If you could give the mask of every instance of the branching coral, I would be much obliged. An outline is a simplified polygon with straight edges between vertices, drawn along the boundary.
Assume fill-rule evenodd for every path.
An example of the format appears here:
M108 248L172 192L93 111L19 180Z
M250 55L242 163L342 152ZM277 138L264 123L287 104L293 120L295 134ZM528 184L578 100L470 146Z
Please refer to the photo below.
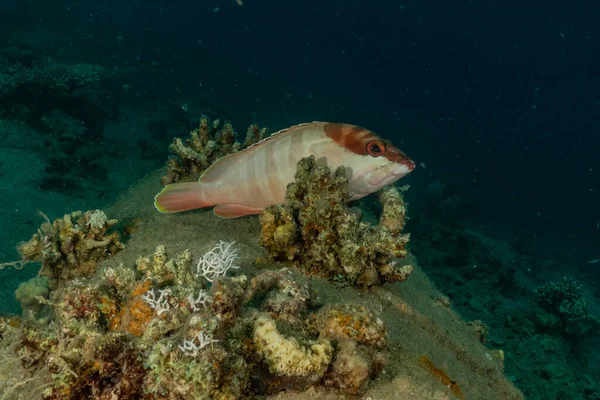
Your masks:
M109 220L104 212L100 210L94 210L85 212L77 211L66 215L61 219L57 219L52 223L47 219L29 241L19 244L18 249L22 256L23 260L42 262L40 275L49 277L52 289L65 281L71 280L75 278L88 277L94 273L99 263L116 253L124 247L120 240L117 232L108 233L108 230L116 224L117 220Z
M246 138L243 145L235 141L236 134L231 124L227 122L221 127L220 121L216 120L211 123L205 115L200 120L199 127L190 133L190 137L184 140L176 137L168 149L176 155L168 160L167 167L167 175L162 178L163 185L177 182L194 181L213 163L221 157L247 147L261 140L267 136L267 129L252 125L248 128Z
M547 311L557 313L563 303L578 303L582 305L577 308L580 308L584 313L587 307L587 303L582 294L582 286L572 279L565 278L560 282L547 282L537 287L534 292L536 303L541 307Z
M587 302L583 295L582 286L577 284L573 279L569 279L565 277L562 282L547 282L537 287L534 292L536 302L542 309L558 318L562 324L566 334L576 337L586 334L594 327L599 325L597 320L593 317L588 315L587 308ZM544 323L549 320L542 314L539 319Z
M397 259L405 257L409 235L400 233L404 227L406 210L401 196L395 187L387 187L379 193L383 208L380 224L375 226L359 222L355 215L347 211L345 203L349 199L345 169L341 167L332 175L327 167L317 165L313 156L300 160L294 182L288 186L285 205L272 205L260 215L262 231L260 242L276 260L293 261L307 273L332 278L342 276L359 287L405 280L412 271L412 266L396 267Z

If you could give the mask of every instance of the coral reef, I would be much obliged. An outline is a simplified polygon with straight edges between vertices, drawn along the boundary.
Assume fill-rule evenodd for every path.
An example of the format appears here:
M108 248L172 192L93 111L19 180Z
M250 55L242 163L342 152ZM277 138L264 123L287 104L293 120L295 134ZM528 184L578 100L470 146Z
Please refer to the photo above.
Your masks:
M582 286L578 285L576 281L565 277L562 282L547 282L537 287L534 292L536 303L546 312L537 314L538 322L546 329L556 326L562 327L565 333L576 338L584 335L588 333L594 328L598 328L599 324L597 320L588 314L587 309L588 304L582 293Z
M43 391L44 399L117 398L179 399L188 398L236 399L275 393L282 390L303 390L315 384L322 384L349 394L363 394L368 382L379 374L386 362L386 329L382 321L364 307L344 304L315 309L311 302L311 290L304 278L285 268L261 273L249 280L244 274L236 277L216 276L211 284L201 273L193 274L193 258L188 249L170 258L164 246L158 246L153 255L138 258L134 269L123 264L107 267L97 273L97 279L84 283L74 278L50 292L38 289L41 283L27 296L19 296L33 311L42 306L52 308L51 322L33 318L24 319L21 327L3 327L19 337L15 355L26 369L45 372L51 382ZM70 271L71 264L54 262L45 270L59 270L58 278L81 276ZM93 229L105 228L107 221L103 219L94 225ZM225 251L237 259L237 253L225 245ZM69 221L84 217L84 213L74 214ZM220 262L228 263L230 258L223 256ZM81 258L73 261L84 263L89 259Z
M121 250L123 246L119 239L119 235L116 231L109 234L108 230L116 224L117 220L109 220L104 212L100 210L94 210L85 212L77 211L66 215L61 219L56 219L52 223L47 219L29 241L19 244L18 249L24 261L33 261L43 263L39 275L48 277L50 281L50 287L54 289L63 283L78 278L90 277L95 271L100 262Z
M235 141L236 134L232 126L228 121L221 126L220 120L209 121L208 117L204 116L200 120L199 127L190 133L190 137L184 140L176 137L168 148L176 156L169 159L167 166L167 175L161 178L162 185L178 182L194 181L199 179L200 175L214 162L225 155L238 151L251 145L267 137L267 129L252 125L248 128L245 140L243 144Z
M326 166L317 166L313 156L299 161L295 181L288 186L285 204L269 206L260 216L262 230L260 242L274 259L282 261L293 261L305 272L333 279L341 277L355 285L366 287L387 282L403 281L411 274L412 266L396 266L397 261L407 255L406 245L410 235L401 233L404 226L406 210L401 196L395 187L391 186L381 190L379 198L383 206L379 226L359 222L357 216L346 209L345 203L349 198L345 169L341 167L332 174Z

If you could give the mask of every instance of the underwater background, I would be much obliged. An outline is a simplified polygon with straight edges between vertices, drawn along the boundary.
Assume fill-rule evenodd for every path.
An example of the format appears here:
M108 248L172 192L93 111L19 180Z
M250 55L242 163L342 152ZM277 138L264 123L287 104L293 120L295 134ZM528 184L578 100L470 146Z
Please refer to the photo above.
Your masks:
M140 1L24 1L0 3L0 263L19 259L15 245L30 238L44 220L39 211L52 220L74 210L105 208L134 183L166 163L169 143L196 127L202 115L232 122L241 137L246 126L257 123L273 132L298 123L317 120L346 122L364 126L389 139L417 163L417 168L400 183L412 186L405 196L409 204L410 249L430 279L452 302L452 307L466 320L482 320L489 328L488 346L506 351L506 374L529 399L600 399L600 343L598 339L600 243L600 166L598 155L600 127L600 6L597 2L487 1L462 2L320 1L282 2L221 0L188 2ZM21 313L13 294L18 285L36 275L36 268L27 266L19 271L9 267L0 271L0 312L7 315ZM580 304L577 313L565 310L564 299Z

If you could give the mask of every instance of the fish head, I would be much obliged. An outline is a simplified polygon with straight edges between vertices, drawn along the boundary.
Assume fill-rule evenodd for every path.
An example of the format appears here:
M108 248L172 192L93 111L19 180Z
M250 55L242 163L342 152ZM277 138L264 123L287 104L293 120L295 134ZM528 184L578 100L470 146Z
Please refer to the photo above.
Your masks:
M359 198L375 192L388 185L392 184L412 171L415 167L415 163L407 156L390 142L380 139L375 139L366 143L366 155L357 157L352 164L352 173L349 182L349 188L352 194L353 198Z
M348 187L353 199L358 199L375 192L395 182L409 173L415 168L415 164L411 159L388 140L383 139L371 131L354 125L338 124L327 124L334 126L325 127L325 132L340 145L347 150L343 165L347 168L348 182Z

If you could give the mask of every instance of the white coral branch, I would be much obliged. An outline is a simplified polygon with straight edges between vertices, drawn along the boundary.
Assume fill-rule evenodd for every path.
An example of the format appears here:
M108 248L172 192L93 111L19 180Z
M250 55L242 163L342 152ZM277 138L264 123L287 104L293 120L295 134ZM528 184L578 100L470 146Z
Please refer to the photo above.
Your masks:
M153 288L145 294L141 296L143 300L147 302L157 313L158 316L170 309L170 306L168 302L168 298L171 293L170 289L159 290L159 296L157 299Z
M217 278L225 275L231 269L238 269L240 266L234 265L235 261L239 258L237 249L234 246L235 242L228 242L220 241L217 246L216 246L204 255L198 262L196 274L203 277L211 283Z
M201 310L200 305L204 308L206 308L208 301L209 303L210 297L207 291L203 290L201 290L196 298L193 297L193 295L189 295L187 298L189 304L192 311L199 311Z
M199 332L196 337L191 340L186 340L184 339L182 344L177 347L187 356L196 357L201 350L207 346L215 342L218 342L218 340L214 340L210 334L204 334L203 332ZM195 343L197 338L198 344Z

